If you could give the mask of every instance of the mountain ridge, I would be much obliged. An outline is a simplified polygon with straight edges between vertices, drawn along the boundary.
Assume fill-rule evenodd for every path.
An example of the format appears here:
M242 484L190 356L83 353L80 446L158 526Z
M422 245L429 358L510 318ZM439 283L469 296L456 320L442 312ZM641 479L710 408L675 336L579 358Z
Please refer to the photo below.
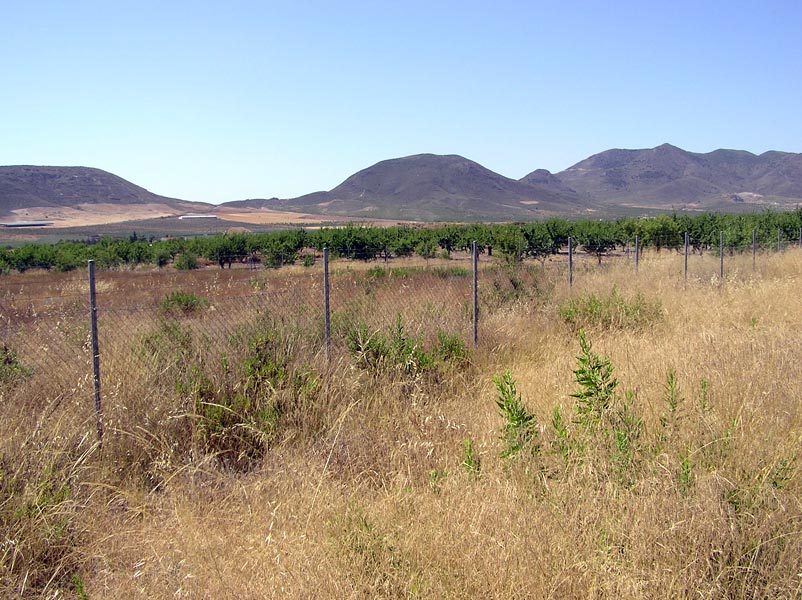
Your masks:
M593 155L556 174L539 168L518 179L508 178L458 154L417 154L378 162L347 177L334 188L287 199L252 199L226 202L219 205L169 198L155 194L115 175L89 167L55 167L24 165L0 167L0 214L25 219L26 210L35 207L41 209L30 213L46 215L48 209L82 210L86 212L114 211L114 207L131 207L167 215L238 209L267 209L335 216L426 221L530 220L552 216L581 217L604 217L672 210L689 211L742 211L768 209L793 209L802 203L802 154L770 150L758 155L744 150L720 149L705 153L690 152L668 143L645 149L611 149Z
M15 211L33 208L74 208L81 205L114 204L127 205L145 205L156 204L171 207L177 212L192 210L211 210L212 205L171 198L155 194L114 174L93 167L65 166L12 165L14 166L0 166L0 214L11 214Z
M560 213L576 213L585 208L581 198L565 193L557 193L548 187L509 178L494 172L476 162L458 155L418 154L380 161L350 176L330 191L316 192L295 198L276 202L275 206L284 210L297 210L327 214L422 220L455 220L455 217L470 220L490 217L502 213L508 218L533 218Z
M663 144L654 148L636 150L612 149L588 157L556 175L562 183L581 193L590 195L603 205L632 205L650 208L664 208L668 202L679 208L684 206L710 210L725 210L733 204L750 204L756 207L787 206L802 199L802 154L770 151L758 155L744 150L719 149L706 153L693 153L669 144Z

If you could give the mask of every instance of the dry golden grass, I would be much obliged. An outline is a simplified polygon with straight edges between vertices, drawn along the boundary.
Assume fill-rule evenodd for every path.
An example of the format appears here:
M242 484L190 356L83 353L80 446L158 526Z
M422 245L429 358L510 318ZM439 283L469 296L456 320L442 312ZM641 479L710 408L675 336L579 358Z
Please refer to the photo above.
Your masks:
M313 369L321 388L289 409L261 459L240 470L204 450L190 398L176 391L176 370L158 369L148 356L133 355L130 348L158 328L158 307L167 290L179 288L206 297L215 308L182 320L194 336L211 336L182 360L202 364L216 390L232 383L217 361L224 348L233 362L244 360L246 350L224 345L233 330L251 320L255 293L267 293L269 309L292 324L298 305L316 307L321 293L318 268L259 272L211 270L187 274L136 272L102 274L102 344L107 433L102 452L96 447L84 326L35 327L44 307L61 314L52 324L78 318L83 287L75 276L28 275L3 278L2 305L24 312L34 306L26 339L15 333L21 363L39 364L32 349L60 340L63 359L13 385L0 385L0 597L78 597L76 583L91 598L790 598L802 595L802 488L799 470L802 382L802 254L762 255L753 274L750 258L728 257L724 283L717 282L718 257L692 257L692 276L683 290L682 258L671 252L644 256L637 278L627 259L579 261L573 290L568 290L562 262L535 263L518 273L525 291L515 295L506 269L488 265L483 273L481 342L466 365L411 373L388 367L377 372L357 368L342 342L326 364L315 317L301 319L306 338L284 338L293 355L288 370ZM660 306L660 315L640 325L584 323L594 350L611 358L620 399L631 390L630 411L644 421L641 433L623 462L609 431L588 430L573 421L577 332L561 319L559 309L569 298L608 297L614 286L626 303L639 294ZM361 270L335 264L342 290L366 317L403 311L410 330L425 329L426 303L471 278L442 279L424 273L374 286ZM541 451L518 459L502 460L501 418L491 377L509 368L527 409L537 417ZM551 418L559 405L574 447L561 455ZM478 472L462 467L468 438L481 462ZM669 372L675 373L678 400L672 411L666 397ZM460 323L459 309L446 322Z

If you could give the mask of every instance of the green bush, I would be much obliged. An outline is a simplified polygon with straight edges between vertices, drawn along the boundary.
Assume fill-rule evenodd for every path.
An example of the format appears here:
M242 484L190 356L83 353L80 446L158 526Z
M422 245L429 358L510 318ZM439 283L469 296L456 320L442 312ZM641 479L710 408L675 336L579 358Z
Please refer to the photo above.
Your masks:
M196 270L198 267L197 255L191 252L181 252L175 259L175 268L180 271Z
M0 349L0 385L9 384L13 384L29 376L31 371L20 364L18 357L14 351L4 344Z
M438 344L435 353L438 358L444 362L449 362L458 365L462 365L467 362L469 355L468 349L463 339L459 336L455 334L450 334L442 330L437 332Z
M497 391L496 403L500 414L504 421L501 438L504 443L504 447L501 454L502 458L513 458L524 452L535 454L539 451L540 445L536 418L524 406L511 373L509 369L499 376L494 376L493 381Z
M375 266L368 269L366 273L366 276L371 279L384 279L387 275L387 271L384 267L380 266Z
M408 334L405 328L400 314L398 314L395 322L388 330L386 335L380 331L372 331L363 323L357 323L351 326L346 334L349 351L358 366L377 373L389 368L411 375L419 374L434 367L436 363L434 355L425 351L423 347L423 342L420 336L413 337Z
M161 307L164 312L171 313L178 313L189 314L197 312L208 306L208 301L190 292L178 291L174 291L169 293L161 303Z
M560 306L559 311L561 319L576 331L583 329L594 327L605 330L620 329L641 329L659 322L663 319L663 309L659 300L648 300L640 291L631 299L625 298L614 286L609 295L603 296L591 293L570 299Z
M613 403L618 382L613 375L613 367L610 360L593 352L591 343L586 339L584 331L580 331L579 336L581 353L577 357L578 365L574 372L575 380L581 388L571 396L576 399L575 409L578 423L589 428L598 426Z
M431 270L435 275L441 278L446 279L454 277L455 278L465 278L471 275L471 270L461 267L435 267Z
M245 350L232 365L228 354L220 356L221 371L208 362L197 364L179 384L179 393L193 403L196 416L195 436L205 452L216 455L225 467L239 471L248 470L256 466L272 443L276 442L291 427L313 433L319 422L315 409L317 395L321 387L319 378L312 368L296 366L296 352L302 332L288 329L266 314L260 316L252 329L241 331L228 340L234 355L241 348Z

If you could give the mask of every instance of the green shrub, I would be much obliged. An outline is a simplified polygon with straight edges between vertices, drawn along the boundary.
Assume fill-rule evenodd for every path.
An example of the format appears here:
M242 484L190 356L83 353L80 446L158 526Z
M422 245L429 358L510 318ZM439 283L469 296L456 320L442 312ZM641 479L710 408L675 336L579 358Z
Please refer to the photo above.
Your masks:
M508 369L502 375L493 377L493 382L497 391L496 403L500 414L504 421L501 438L504 443L504 447L501 454L502 458L513 458L524 452L535 454L539 451L540 446L536 418L524 406L511 373Z
M470 438L466 438L463 442L463 460L460 466L461 466L464 471L470 475L479 476L481 469L481 460L474 448L472 440Z
M431 270L435 275L441 278L446 279L454 277L455 278L465 278L471 275L471 270L461 267L435 267Z
M174 265L177 270L182 271L194 270L198 268L198 264L197 255L191 252L183 252L176 256Z
M390 329L390 334L388 338L388 346L393 363L407 374L414 374L431 368L434 364L434 360L432 356L424 352L421 337L414 338L409 336L405 330L400 313L398 313L395 324Z
M586 339L584 331L580 330L579 337L581 353L577 357L577 367L574 371L575 379L581 389L570 395L576 399L575 407L576 423L582 427L583 438L579 444L590 444L607 449L610 463L619 481L626 484L630 481L630 469L634 462L639 440L643 429L643 422L633 409L633 394L628 391L622 399L617 393L618 380L613 376L613 366L609 359L593 352L591 343Z
M357 323L348 327L346 335L348 349L354 361L359 367L376 372L380 371L387 360L389 355L385 336L379 331L372 331L363 323Z
M469 353L464 340L459 336L455 334L450 334L441 330L437 332L438 344L435 353L439 360L457 365L463 365L468 361Z
M610 408L615 398L615 391L619 381L613 376L613 367L610 360L593 352L591 343L587 341L584 331L580 329L579 336L581 353L577 356L578 366L574 372L575 380L581 388L570 396L576 399L575 408L578 423L589 429L600 425L605 414Z
M385 330L370 328L354 314L347 311L332 314L332 331L345 336L348 350L355 364L361 368L376 373L392 370L408 375L417 375L466 365L469 359L469 351L464 340L458 335L441 330L437 332L437 343L433 346L427 346L421 335L412 335L407 331L400 313L396 315L394 323Z
M648 301L643 294L639 292L631 299L626 299L614 286L609 295L603 296L592 293L569 299L559 309L560 318L576 331L585 328L595 327L606 330L617 329L640 329L651 325L662 320L663 316L662 306L659 300Z
M366 276L371 279L384 279L387 275L387 271L384 267L380 266L374 266L367 270Z
M217 373L206 365L196 365L179 386L180 393L193 402L197 417L196 436L206 452L217 455L222 464L234 470L247 470L257 464L271 444L278 439L288 423L309 429L315 427L315 420L310 418L310 424L304 424L305 411L314 401L320 388L319 378L311 368L296 369L294 364L299 332L287 330L268 315L260 315L252 330L241 332L231 338L230 343L234 351L245 346L246 351L233 367L229 367L229 356L221 355L222 373Z
M208 306L208 301L190 292L178 291L178 290L169 293L164 299L161 304L162 310L167 313L178 313L189 314L197 312Z
M31 370L21 365L15 352L4 344L0 349L0 385L17 383L21 380L26 378L31 374Z

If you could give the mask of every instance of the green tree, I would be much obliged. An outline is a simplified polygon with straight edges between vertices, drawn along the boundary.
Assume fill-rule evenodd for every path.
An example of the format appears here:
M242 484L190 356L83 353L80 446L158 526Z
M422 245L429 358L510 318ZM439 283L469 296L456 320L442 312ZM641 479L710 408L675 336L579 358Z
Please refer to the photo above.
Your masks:
M619 232L614 224L601 221L584 221L577 224L576 236L584 251L597 257L599 265L601 264L602 258L611 251L619 244L620 236Z

